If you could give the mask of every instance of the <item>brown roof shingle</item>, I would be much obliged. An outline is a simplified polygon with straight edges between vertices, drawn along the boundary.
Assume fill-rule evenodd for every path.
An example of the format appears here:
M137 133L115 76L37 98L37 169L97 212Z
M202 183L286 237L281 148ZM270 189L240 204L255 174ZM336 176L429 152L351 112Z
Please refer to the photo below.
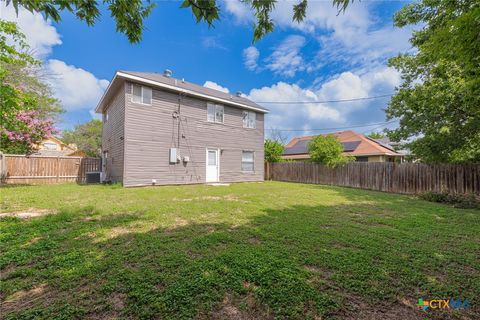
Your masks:
M401 155L394 150L386 147L378 142L363 135L350 130L338 132L321 134L325 136L330 135L335 136L344 147L344 154L347 155L359 156L364 155L386 155L399 156ZM295 155L304 155L308 154L307 143L316 136L305 136L303 137L295 137L285 147L284 155L292 156Z

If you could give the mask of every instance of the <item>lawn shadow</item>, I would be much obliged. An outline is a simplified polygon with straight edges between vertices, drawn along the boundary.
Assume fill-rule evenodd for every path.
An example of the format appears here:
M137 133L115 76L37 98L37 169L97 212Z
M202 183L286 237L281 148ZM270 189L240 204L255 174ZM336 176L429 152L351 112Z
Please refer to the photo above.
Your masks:
M474 233L469 221L460 222L463 228L453 229L453 234L441 234L443 225L429 225L423 220L380 225L376 219L365 218L359 222L355 215L368 213L370 206L351 205L335 206L320 205L312 206L297 205L279 209L267 209L244 224L222 223L198 223L183 217L181 222L164 225L141 212L102 215L92 206L63 211L54 215L25 220L10 218L3 220L0 268L2 276L2 307L6 318L55 318L61 315L65 318L166 318L233 319L272 318L421 319L425 316L413 305L419 296L448 295L468 297L473 305L477 305L478 269L468 260L463 261L462 268L455 270L457 277L444 279L444 283L430 283L428 279L433 270L441 270L459 262L455 249L443 259L433 260L430 253L438 251L452 235L471 251L460 257L475 255L475 238L467 239ZM455 313L437 312L434 319L454 319ZM368 201L379 201L376 194L362 197ZM343 195L357 202L357 195L348 192ZM467 267L473 280L465 283ZM477 308L467 316L480 316ZM388 222L392 218L387 215L383 219ZM373 212L382 216L383 210Z

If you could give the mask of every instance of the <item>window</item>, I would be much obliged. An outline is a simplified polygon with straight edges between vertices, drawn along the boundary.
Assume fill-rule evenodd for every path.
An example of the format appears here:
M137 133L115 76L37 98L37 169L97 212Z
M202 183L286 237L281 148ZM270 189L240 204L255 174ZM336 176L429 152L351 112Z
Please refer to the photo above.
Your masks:
M209 150L208 153L208 165L211 166L216 166L217 164L217 152L213 150Z
M107 122L109 118L109 117L108 108L104 115L104 122L107 123Z
M256 128L256 114L255 112L247 111L243 111L243 127L246 128Z
M57 149L57 145L54 143L44 143L43 145L44 149L49 150L55 150Z
M134 84L132 87L132 102L146 104L150 105L152 101L152 89L148 87L143 86Z
M211 103L207 104L207 122L223 123L224 121L224 109L223 105L222 105L209 104Z
M242 154L242 171L254 171L254 152L250 151L243 151Z

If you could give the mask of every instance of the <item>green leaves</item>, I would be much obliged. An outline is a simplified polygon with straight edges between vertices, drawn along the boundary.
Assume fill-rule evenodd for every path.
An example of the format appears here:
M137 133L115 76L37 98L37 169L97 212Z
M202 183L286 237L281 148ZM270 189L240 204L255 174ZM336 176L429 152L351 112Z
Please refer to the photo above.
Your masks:
M390 139L397 141L408 141L406 144L418 158L426 162L473 162L480 161L480 98L480 31L480 4L476 1L468 1L458 2L438 0L424 0L424 1L406 6L395 15L395 22L398 27L410 24L424 24L423 28L413 34L411 41L418 51L414 54L404 54L390 59L389 65L401 72L403 82L396 94L391 100L386 111L388 119L400 117L400 127L389 132Z
M279 142L272 140L268 139L264 141L265 161L272 163L279 162L281 161L281 154L282 156L284 150L284 146Z
M213 26L213 22L219 19L219 9L216 4L216 0L184 0L180 7L182 8L186 8L190 7L195 18L197 23L204 21L210 26Z
M0 20L0 148L3 152L24 154L32 151L34 144L50 134L51 119L61 111L57 100L52 97L49 87L39 79L37 70L41 63L27 53L28 47L24 36L18 29L15 23Z
M354 157L348 156L343 156L343 146L338 140L335 136L329 135L325 136L321 135L318 135L309 142L307 147L312 161L318 163L323 164L330 167L334 167L338 165L345 164L354 160Z
M61 22L61 11L67 11L73 14L80 20L85 22L90 26L94 25L100 17L99 2L95 0L6 0L7 5L13 5L18 14L19 5L32 12L39 12L56 22ZM116 22L116 30L125 34L131 43L137 43L141 41L144 25L144 21L150 14L155 5L149 0L103 0ZM256 19L254 23L253 42L257 41L267 34L274 30L274 24L270 16L275 7L276 0L240 0L250 6ZM180 8L190 8L197 23L206 22L209 27L213 26L214 22L220 19L220 8L217 4L217 0L185 0L181 3ZM308 4L308 0L299 0L299 2L293 6L293 21L300 23L306 16L306 11ZM337 7L339 13L345 11L347 7L352 0L333 0L333 5Z
M65 130L62 134L62 138L64 143L69 144L73 144L77 145L78 149L85 152L87 156L94 157L99 157L101 154L102 130L102 121L98 120L91 120L91 121L78 125L72 130Z
M295 21L299 23L303 21L306 15L306 11L308 2L307 0L302 0L301 2L293 6L294 15L293 16L293 21Z

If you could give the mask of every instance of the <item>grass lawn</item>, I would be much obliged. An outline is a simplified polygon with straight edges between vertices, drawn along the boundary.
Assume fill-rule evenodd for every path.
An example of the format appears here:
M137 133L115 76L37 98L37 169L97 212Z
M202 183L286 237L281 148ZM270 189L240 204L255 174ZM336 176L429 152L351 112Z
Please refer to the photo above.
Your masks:
M36 213L36 218L4 217L0 219L1 319L113 319L117 318L204 319L300 318L329 319L480 319L480 211L459 209L418 200L413 197L345 188L274 182L265 182L216 187L201 185L123 189L119 186L80 186L75 184L0 188L2 211L7 213L24 211ZM471 308L467 310L430 310L425 313L414 306L420 296L424 299L468 298Z

